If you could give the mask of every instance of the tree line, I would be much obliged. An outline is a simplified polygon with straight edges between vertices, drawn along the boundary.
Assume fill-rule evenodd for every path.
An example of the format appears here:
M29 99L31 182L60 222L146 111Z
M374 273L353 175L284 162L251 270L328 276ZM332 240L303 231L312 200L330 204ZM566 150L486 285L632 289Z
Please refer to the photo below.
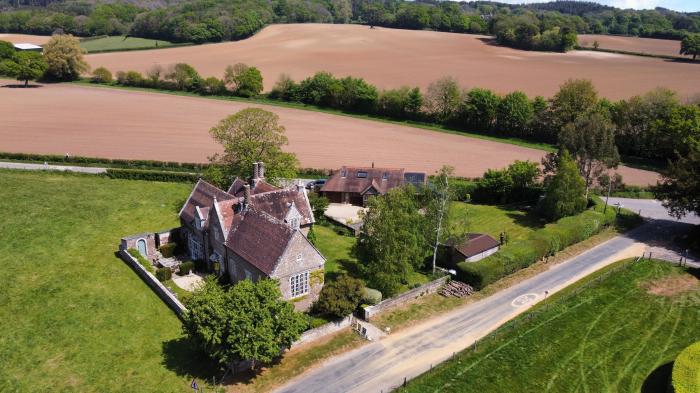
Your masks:
M0 32L51 34L57 31L83 36L130 34L134 36L179 42L214 42L246 38L270 23L364 23L374 26L421 30L426 29L449 32L489 34L495 36L500 44L531 50L565 51L573 48L576 43L576 34L593 33L681 39L689 34L700 33L700 15L663 10L623 10L591 3L568 1L541 4L515 5L487 2L376 0L278 0L271 1L253 0L199 0L175 3L149 8L152 4L138 1L127 3L87 3L44 0L46 1L0 1Z

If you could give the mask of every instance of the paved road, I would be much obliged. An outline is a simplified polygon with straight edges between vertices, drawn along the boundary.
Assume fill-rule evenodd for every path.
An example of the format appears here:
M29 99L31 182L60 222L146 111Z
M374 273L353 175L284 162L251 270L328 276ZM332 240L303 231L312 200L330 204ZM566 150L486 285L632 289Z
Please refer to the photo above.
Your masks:
M34 170L44 170L65 171L85 173L94 174L98 174L106 172L106 168L93 167L71 166L43 164L26 163L4 162L0 161L0 168L11 169Z
M405 377L410 379L428 370L431 366L446 360L455 352L460 351L544 298L544 292L554 293L583 277L619 259L640 254L647 248L646 243L667 235L666 231L679 224L657 209L661 206L655 201L616 199L611 203L621 202L623 206L639 210L656 218L626 234L612 239L517 285L504 290L478 302L426 322L409 330L391 335L385 338L329 360L320 367L277 390L284 393L345 392L388 392L402 383ZM687 217L687 221L694 222L698 217Z

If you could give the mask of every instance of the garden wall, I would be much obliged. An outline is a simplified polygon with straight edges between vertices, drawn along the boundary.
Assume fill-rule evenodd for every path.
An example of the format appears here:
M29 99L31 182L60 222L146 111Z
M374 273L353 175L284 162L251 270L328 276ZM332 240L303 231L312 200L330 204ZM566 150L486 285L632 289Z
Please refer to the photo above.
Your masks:
M362 310L364 314L363 318L368 321L373 316L380 312L396 307L421 296L435 292L448 281L449 276L445 276L425 284L419 287L410 290L400 295L385 300L373 306L364 307Z
M176 314L177 314L179 318L186 309L184 305L154 276L149 272L133 257L126 250L122 249L119 253L123 260L133 268L136 272L154 291Z
M316 340L323 337L337 332L346 328L350 326L354 317L350 314L341 320L328 323L313 329L307 331L302 334L300 338L291 345L291 348Z

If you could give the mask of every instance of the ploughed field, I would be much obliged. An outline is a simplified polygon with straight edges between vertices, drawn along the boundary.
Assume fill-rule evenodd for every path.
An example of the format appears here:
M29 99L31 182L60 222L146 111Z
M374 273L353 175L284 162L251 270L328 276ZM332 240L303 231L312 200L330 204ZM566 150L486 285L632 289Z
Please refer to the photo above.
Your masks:
M683 57L679 54L680 48L680 41L676 40L671 40L647 38L604 35L578 35L579 46L592 48L596 40L599 44L599 48L604 49L659 55L674 56ZM690 59L693 56L684 56Z
M221 148L210 137L208 130L225 117L247 107L259 107L277 113L289 139L288 150L297 154L302 167L336 168L342 165L372 165L422 170L432 173L445 164L455 166L457 176L480 177L487 168L503 168L515 160L541 161L544 151L509 144L381 122L304 110L229 101L137 91L63 84L50 84L35 88L0 88L0 120L0 151L35 153L47 153L134 159L148 159L187 162L204 162ZM656 182L657 173L622 167L620 172L628 184L644 185ZM15 82L0 80L0 86Z
M381 88L393 88L405 85L425 88L432 82L444 76L455 76L464 87L487 87L502 93L521 90L530 95L552 96L563 82L570 78L583 78L592 80L603 96L613 99L625 98L646 92L660 86L676 90L683 96L700 92L700 65L670 62L659 59L586 51L574 51L565 54L525 51L492 45L490 37L463 34L378 28L356 25L290 24L269 26L251 38L241 41L148 51L95 54L86 56L92 67L104 66L112 71L127 70L146 71L155 64L166 66L179 62L191 63L203 76L222 77L226 65L242 62L258 67L263 72L265 89L270 91L280 74L287 73L297 81L324 69L340 76L352 76L361 77Z

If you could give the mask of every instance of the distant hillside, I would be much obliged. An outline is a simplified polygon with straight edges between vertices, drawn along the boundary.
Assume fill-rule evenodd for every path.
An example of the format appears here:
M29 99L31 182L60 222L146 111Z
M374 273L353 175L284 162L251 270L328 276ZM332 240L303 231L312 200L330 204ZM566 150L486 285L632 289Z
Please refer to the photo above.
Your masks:
M552 50L567 50L576 33L607 34L679 39L687 34L700 32L700 13L682 13L660 8L653 10L623 10L590 2L564 1L519 5L480 1L462 2L427 0L408 1L400 0L123 0L0 0L0 32L36 34L50 34L60 31L80 36L107 35L128 35L179 42L214 42L246 38L266 25L273 23L363 23L380 26L410 29L425 29L463 33L494 34L502 44L527 49Z

